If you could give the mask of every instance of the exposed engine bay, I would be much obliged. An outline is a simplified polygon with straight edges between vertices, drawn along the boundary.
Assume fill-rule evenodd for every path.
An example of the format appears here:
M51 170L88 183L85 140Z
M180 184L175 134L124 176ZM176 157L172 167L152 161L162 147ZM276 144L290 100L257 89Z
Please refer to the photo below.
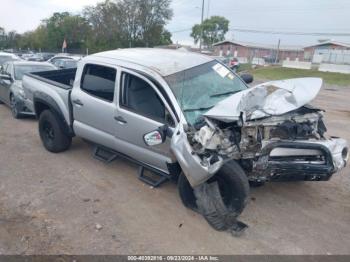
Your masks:
M192 125L185 126L182 131L178 129L178 134L185 133L174 138L173 145L174 152L180 163L192 186L198 185L213 176L227 161L236 160L245 171L250 181L285 180L301 180L318 181L327 180L336 172L344 167L348 159L348 146L346 141L340 138L326 137L326 127L323 121L323 111L307 104L316 97L322 85L322 80L315 78L304 78L270 82L235 94L222 101L203 115Z
M188 140L194 151L202 160L204 165L210 165L221 159L225 161L229 161L233 159L241 161L242 165L249 171L247 174L252 176L251 179L264 180L270 179L264 174L260 174L264 177L259 177L253 171L253 167L256 165L258 157L262 155L262 150L264 146L272 142L283 141L287 140L296 142L299 140L322 140L327 130L323 122L323 112L319 109L313 108L309 106L305 106L299 109L280 116L276 116L263 119L244 122L242 120L231 123L226 123L204 117L195 125L187 130ZM304 161L311 161L310 156L305 156ZM321 157L315 155L315 159ZM301 160L300 155L298 160Z

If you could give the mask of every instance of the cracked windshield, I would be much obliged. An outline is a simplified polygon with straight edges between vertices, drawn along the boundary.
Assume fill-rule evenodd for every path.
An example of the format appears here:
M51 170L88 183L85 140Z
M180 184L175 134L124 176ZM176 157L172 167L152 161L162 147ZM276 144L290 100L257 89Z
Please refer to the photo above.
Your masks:
M185 116L188 123L193 124L197 121L200 116L212 108L218 103L231 95L247 88L246 84L238 77L226 67L216 61L213 61L166 77L167 82L174 93L177 100Z

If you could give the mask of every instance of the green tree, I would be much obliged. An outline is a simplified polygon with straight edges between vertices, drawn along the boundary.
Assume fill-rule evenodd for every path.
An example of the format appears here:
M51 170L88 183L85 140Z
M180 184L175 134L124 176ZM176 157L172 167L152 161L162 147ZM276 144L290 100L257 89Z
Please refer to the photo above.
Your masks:
M202 33L203 31L203 37L202 41L205 46L207 46L207 48L211 48L213 44L217 42L222 41L225 39L225 35L228 31L229 27L229 19L228 21L225 17L217 16L213 16L208 19L204 20L202 24L197 24L193 26L192 30L191 37L193 37L196 44L200 41Z
M91 28L91 33L88 42L89 49L93 52L103 51L103 50L119 48L123 46L122 41L121 18L121 13L116 4L112 1L106 0L105 2L99 3L95 6L91 6L84 8L83 13L84 18L87 20Z
M165 30L165 26L172 17L173 13L170 7L171 0L128 0L112 1L108 0L104 2L85 8L83 12L84 16L92 27L92 36L91 40L98 50L113 49L123 47L133 47L144 46L151 47L163 44L171 43L171 34Z
M72 15L66 11L62 13L54 13L50 18L43 21L42 26L46 28L47 42L47 47L52 50L57 50L61 49L64 39L66 39L68 45L68 49L82 49L86 47L86 43L89 37L90 31L90 27L88 21L83 17L79 15Z
M21 35L14 32L9 33L5 36L6 40L2 45L25 49L29 49L53 51L60 51L65 38L68 45L68 51L85 51L85 48L89 48L90 53L106 50L127 47L151 47L159 45L171 44L171 33L164 28L172 17L173 13L170 7L171 0L106 0L96 5L84 8L81 15L73 15L67 12L55 13L50 17L42 21L39 27L32 31L28 31Z

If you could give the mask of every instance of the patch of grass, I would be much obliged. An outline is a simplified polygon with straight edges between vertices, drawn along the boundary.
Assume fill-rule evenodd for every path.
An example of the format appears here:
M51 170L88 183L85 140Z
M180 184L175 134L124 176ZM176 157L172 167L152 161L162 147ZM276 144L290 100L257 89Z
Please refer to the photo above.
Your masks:
M240 65L237 71L238 73L243 72L248 72L252 71L252 65L250 64L240 64Z
M248 66L246 70L250 73L256 78L264 79L269 80L277 80L294 78L309 77L318 77L323 79L325 83L337 85L342 86L350 86L350 74L346 74L326 72L322 72L315 70L292 69L288 68L278 67L274 66L266 67L262 67L255 69L251 69L251 66Z

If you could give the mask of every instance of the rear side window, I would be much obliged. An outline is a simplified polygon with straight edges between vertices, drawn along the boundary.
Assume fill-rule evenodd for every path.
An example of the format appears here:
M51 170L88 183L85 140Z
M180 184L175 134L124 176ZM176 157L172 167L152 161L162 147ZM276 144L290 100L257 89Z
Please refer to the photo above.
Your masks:
M89 64L85 66L82 77L81 85L81 89L89 94L101 99L105 100L109 102L113 102L115 89L116 71L114 68L96 65Z

